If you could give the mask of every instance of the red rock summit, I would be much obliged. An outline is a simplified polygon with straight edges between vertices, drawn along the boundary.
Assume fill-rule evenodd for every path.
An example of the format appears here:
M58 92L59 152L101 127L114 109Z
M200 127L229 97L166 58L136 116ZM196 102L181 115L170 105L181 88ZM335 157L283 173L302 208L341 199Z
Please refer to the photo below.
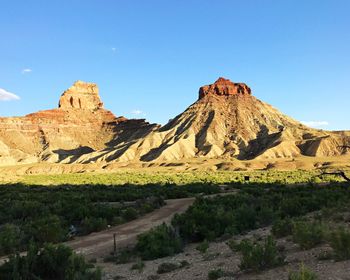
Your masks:
M93 83L88 83L81 81L76 81L70 88L63 93L60 99L59 104L59 108L64 109L79 109L96 110L104 107L99 96L99 91L97 85Z
M246 84L242 83L235 83L227 79L221 77L213 84L207 85L200 87L199 92L199 99L200 99L207 95L215 95L224 96L240 94L244 94L251 95L251 90Z

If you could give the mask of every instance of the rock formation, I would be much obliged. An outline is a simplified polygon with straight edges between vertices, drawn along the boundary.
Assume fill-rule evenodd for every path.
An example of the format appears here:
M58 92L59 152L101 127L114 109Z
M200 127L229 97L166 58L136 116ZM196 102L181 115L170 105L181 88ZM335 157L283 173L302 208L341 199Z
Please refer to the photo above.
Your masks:
M94 152L93 160L102 161L128 162L132 161L151 162L169 162L197 158L235 159L244 160L260 158L261 159L292 158L302 156L337 156L344 152L339 146L350 141L349 133L339 134L332 132L322 131L310 128L286 116L271 106L253 97L250 88L242 83L234 83L227 79L220 78L213 84L204 86L199 89L199 99L181 114L159 129L152 131L144 137L130 142L117 145L107 153ZM90 155L85 155L77 159L77 162L86 163L90 161Z
M36 162L43 161L67 163L117 162L134 163L151 162L159 165L176 161L195 159L246 160L255 159L274 160L280 158L339 156L349 151L340 148L350 143L350 132L332 132L313 129L305 126L280 112L276 109L254 97L249 87L243 83L234 83L227 79L219 78L215 83L200 87L199 92L199 99L193 104L163 127L140 120L128 120L122 117L117 118L109 111L104 109L95 84L78 81L61 96L58 109L42 111L17 118L0 118L0 164L15 164L19 162Z
M227 79L221 77L213 84L200 87L199 92L199 99L200 99L207 95L216 95L223 96L221 95L229 96L227 95L245 94L249 95L251 94L251 90L246 84L242 83L234 83Z
M81 81L77 81L67 90L63 93L60 99L59 104L59 108L67 110L75 109L96 110L103 108L103 104L100 99L97 85L93 83L86 83Z
M129 141L129 138L136 139L158 126L149 124L143 120L128 120L123 117L116 118L113 113L104 109L98 93L98 88L96 84L79 81L62 94L59 103L59 108L50 110L41 111L22 117L4 118L0 118L0 164L5 165L20 162L22 163L44 161L57 162L69 161L82 155L97 150L103 150L120 141Z

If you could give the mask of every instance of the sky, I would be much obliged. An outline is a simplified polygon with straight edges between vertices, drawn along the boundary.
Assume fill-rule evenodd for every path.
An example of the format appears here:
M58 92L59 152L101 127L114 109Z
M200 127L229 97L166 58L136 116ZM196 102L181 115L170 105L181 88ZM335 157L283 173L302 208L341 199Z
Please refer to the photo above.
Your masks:
M149 121L163 124L183 111L197 99L199 86L212 83L221 76L236 82L244 82L252 88L253 95L294 118L317 128L337 130L350 129L350 0L254 0L236 1L214 0L49 0L0 0L0 116L18 116L45 109L57 108L59 95L77 80L97 83L105 106L116 115L131 118L145 118Z

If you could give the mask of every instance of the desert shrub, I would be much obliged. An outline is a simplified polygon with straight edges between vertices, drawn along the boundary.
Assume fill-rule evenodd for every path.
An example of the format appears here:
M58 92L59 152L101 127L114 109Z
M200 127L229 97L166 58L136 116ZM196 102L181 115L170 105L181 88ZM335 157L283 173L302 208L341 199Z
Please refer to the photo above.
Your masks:
M202 253L204 253L202 254L206 253L209 247L209 242L206 240L205 240L197 246L196 249L197 250Z
M160 278L160 276L158 275L149 275L147 278L147 280L159 280Z
M131 207L129 207L125 209L122 213L122 218L126 221L130 221L136 219L138 217L138 213L137 210Z
M182 248L182 242L180 238L176 234L174 230L169 226L165 224L162 224L145 233L138 236L138 240L135 248L138 253L143 259L148 260L152 259L159 258L171 255L181 252Z
M11 224L6 224L0 228L0 255L3 254L9 254L14 253L18 250L19 250L22 237L22 234L18 226Z
M257 220L258 224L260 227L269 225L276 219L277 213L272 208L265 205L263 205L258 209L257 214Z
M153 211L154 209L153 205L149 204L150 203L146 203L142 205L141 212L144 213L148 213ZM137 217L136 215L135 219Z
M320 244L324 241L325 235L325 229L324 225L318 222L304 222L300 221L302 222L296 222L293 224L293 228L292 232L293 236L293 241L298 244L301 248L302 249L307 250L312 248Z
M240 268L244 270L248 270L259 271L270 268L275 267L282 264L284 260L278 251L276 243L272 237L268 236L265 240L263 244L256 243L256 244L248 240L241 241L240 250L242 254Z
M128 248L123 248L119 249L115 252L114 252L107 256L102 260L105 262L112 262L118 264L125 264L138 259L135 250L127 247Z
M248 230L252 229L256 227L257 219L257 214L256 209L252 207L245 204L236 209L235 214L235 226L237 229L239 233Z
M217 269L209 271L208 275L208 279L211 280L215 280L221 278L225 276L225 272L221 269Z
M43 247L43 249L39 249L34 245L30 245L27 256L22 256L18 255L12 256L8 262L0 266L0 279L6 280L21 279L44 279L67 280L75 280L79 279L97 280L101 280L101 272L92 268L90 264L86 263L83 257L75 254L71 249L65 246L61 245L56 246L48 244Z
M160 274L167 273L175 270L179 268L180 267L179 264L166 262L164 263L163 263L158 266L157 273Z
M327 260L331 260L333 257L333 253L329 251L324 251L320 252L317 256L317 260L321 260L322 261Z
M135 256L135 252L132 250L128 248L124 248L126 249L121 249L116 252L118 253L114 256L114 260L113 261L117 264L124 264L130 262Z
M294 198L287 198L281 201L280 207L280 211L282 218L287 217L292 217L299 216L305 213L303 205L300 199L301 198L297 199L293 197Z
M183 268L191 266L190 265L190 263L188 261L184 260L180 262L180 268Z
M107 222L105 219L101 218L89 217L87 217L82 221L81 226L81 232L84 234L90 234L88 233L100 231L107 228Z
M342 228L331 233L329 238L330 244L334 251L335 256L337 260L346 260L350 259L350 232Z
M41 186L17 184L0 186L0 233L3 229L3 237L7 236L7 249L4 245L0 250L0 254L6 254L13 250L26 250L30 240L43 244L47 242L55 243L64 241L76 235L82 235L105 229L107 225L121 224L142 214L147 213L154 209L164 205L164 198L171 197L171 198L186 197L199 193L211 194L219 191L218 186L203 184L193 184L186 186L178 186L173 184L159 185L148 183L142 187L135 185L115 185L115 182L110 182L111 186L102 184L99 177L92 176L95 181L95 185L87 185L84 178L82 185L77 186L71 185ZM134 206L125 207L123 202L138 201ZM5 226L7 224L13 224L12 229ZM143 176L138 176L138 180L142 180Z
M48 215L50 216L40 218L33 221L27 225L26 233L27 231L31 237L37 242L41 244L47 242L51 243L55 243L66 240L68 231L68 228L63 226L61 220L58 216L54 215Z
M140 273L142 272L145 266L145 263L141 261L143 260L138 259L136 263L131 266L131 270L136 270Z
M242 248L243 248L248 244L252 243L251 240L247 239L243 239L239 242L235 241L236 240L231 240L227 242L227 244L233 252L241 252Z
M238 245L237 241L233 239L231 239L227 241L226 244L233 252L239 251L237 249L237 245Z
M295 272L291 272L288 279L291 280L315 280L317 279L317 275L313 272L307 268L302 264L299 270L300 271Z
M293 226L291 219L287 218L283 219L280 219L274 222L272 228L272 232L275 237L279 238L287 236L292 234Z
M235 240L233 239L231 239L226 242L226 243L229 248L234 252L236 252L240 250L240 246L239 248L240 243L239 243Z

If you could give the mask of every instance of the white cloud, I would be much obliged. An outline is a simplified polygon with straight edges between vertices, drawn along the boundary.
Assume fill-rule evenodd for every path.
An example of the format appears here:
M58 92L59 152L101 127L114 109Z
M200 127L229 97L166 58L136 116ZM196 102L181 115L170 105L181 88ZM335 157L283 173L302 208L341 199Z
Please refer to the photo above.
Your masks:
M19 100L20 98L20 97L3 89L0 88L0 101L6 101L15 100Z
M22 70L22 74L31 73L32 71L32 69L28 68L26 68Z
M327 121L302 121L300 122L307 126L314 127L328 126L329 124L329 122Z
M116 52L117 49L114 47L113 47L110 49L114 52Z
M134 110L133 111L132 109L131 114L137 115L141 115L143 112L141 110L137 109Z

